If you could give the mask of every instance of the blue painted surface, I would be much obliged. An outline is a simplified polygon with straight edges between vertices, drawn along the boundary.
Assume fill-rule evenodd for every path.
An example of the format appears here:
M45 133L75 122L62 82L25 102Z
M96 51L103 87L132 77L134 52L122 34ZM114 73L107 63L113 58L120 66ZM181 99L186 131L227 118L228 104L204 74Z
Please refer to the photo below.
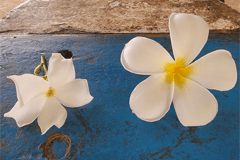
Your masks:
M71 148L67 156L61 159L107 159L115 160L132 159L195 159L214 160L239 159L239 80L233 90L223 92L210 90L219 102L219 110L215 119L209 125L198 127L185 127L181 125L172 106L169 112L159 121L152 123L145 122L137 118L131 111L129 107L129 96L137 84L147 78L147 76L136 75L124 70L120 62L120 55L123 48L126 43L137 35L80 35L64 36L42 35L29 35L25 36L1 36L0 76L1 80L1 111L0 115L1 143L1 159L43 159L40 145L46 141L50 134L48 133L42 136L36 121L29 125L21 128L18 128L14 120L10 118L4 118L3 114L11 109L17 100L15 87L12 81L7 79L6 76L13 75L20 75L26 73L33 73L34 68L40 63L40 53L46 53L47 62L52 52L56 52L63 49L68 49L75 53L73 57L77 78L86 78L89 83L90 91L94 98L91 103L80 108L67 108L68 115L65 125L60 129L53 127L49 130L63 133L71 137ZM237 65L239 73L239 52L238 35L230 34L211 34L207 43L198 58L209 52L219 49L225 49L230 51ZM151 38L161 43L169 52L172 52L169 36L161 37L160 36ZM63 154L61 146L55 143L56 154Z

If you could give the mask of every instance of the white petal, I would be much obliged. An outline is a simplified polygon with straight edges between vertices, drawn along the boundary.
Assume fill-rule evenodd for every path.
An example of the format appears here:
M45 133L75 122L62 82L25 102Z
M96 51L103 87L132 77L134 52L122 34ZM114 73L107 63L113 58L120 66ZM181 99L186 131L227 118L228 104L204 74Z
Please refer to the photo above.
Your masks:
M70 82L74 80L75 78L75 71L72 59L73 58L69 59L65 59L61 54L57 53L53 53L49 61L49 66L47 75L48 79L49 82L51 87L55 88L60 87L60 86Z
M17 101L12 109L8 112L4 114L4 117L12 117L13 114L19 110L22 106L19 101Z
M191 63L194 59L200 52L205 44L208 38L209 30L209 28L207 24L204 20L204 19L198 16L190 14L180 13L178 14L172 13L169 19L169 25L171 42L175 59L175 60L178 59L182 58L184 59L186 64L187 64Z
M54 125L58 127L59 128L65 123L67 116L67 112L65 108L58 102L56 98L48 98L44 108L40 115L39 114L38 120L37 120L41 130L42 134L42 135L46 133L48 129L49 129Z
M150 75L153 73L160 73L164 71L164 67L166 63L172 63L174 62L171 56L170 55L160 44L153 40L143 37L136 37L129 41L125 46L122 52L121 57L121 62L124 68L129 71L133 73L145 75Z
M193 71L193 73L189 78L209 89L214 89L222 91L229 90L234 87L237 81L237 73L235 61L233 59L231 55L232 54L225 50L218 50L210 53L202 57L201 58L190 65Z
M19 104L18 101L10 112L4 114L5 117L11 117L15 119L18 126L21 127L29 124L33 122L39 115L42 111L43 108L46 101L46 99L44 96L40 96L36 98L23 105L21 108Z
M18 107L22 107L24 103L23 103L22 97L20 93L18 85L16 85L16 83L14 82L15 83L16 91L17 92L17 98L18 98L18 100L15 105L17 104ZM11 77L11 76L10 76ZM9 77L8 78L9 78ZM10 78L11 79L11 78ZM14 81L14 80L13 81ZM18 104L17 103L18 103ZM14 107L13 107L14 108Z
M87 80L85 79L77 79L72 82L64 85L56 90L56 96L60 103L68 107L77 107L82 106L92 101L93 97L90 94Z
M173 88L174 90L173 82L171 85L164 82L165 73L161 74L158 74L152 75L137 85L131 94L130 99L130 107L132 110L132 112L136 114L136 116L145 121L151 122L159 120L167 113L170 108L173 96Z
M14 81L15 85L16 85L18 100L20 103L20 105L27 103L36 97L45 93L49 87L48 82L42 78L31 74L26 74L19 76L15 75L7 77ZM22 103L21 101L22 99Z
M218 110L218 104L216 99L215 98L208 90L192 80L186 79L186 83L185 88L180 89L176 87L175 88L173 100L174 105L178 118L183 125L186 126L200 126L205 125L212 121L216 115Z

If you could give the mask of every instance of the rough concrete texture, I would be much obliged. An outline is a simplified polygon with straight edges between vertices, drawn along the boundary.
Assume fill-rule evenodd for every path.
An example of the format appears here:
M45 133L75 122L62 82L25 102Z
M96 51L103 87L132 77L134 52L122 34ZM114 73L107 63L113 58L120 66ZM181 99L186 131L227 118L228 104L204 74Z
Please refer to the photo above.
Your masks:
M0 18L4 17L6 14L7 13L18 5L24 2L26 0L0 0Z
M240 11L240 1L238 0L225 0L224 3L229 6L238 11L239 13Z
M54 34L71 33L165 33L169 32L168 27L168 19L170 14L174 12L190 13L198 15L204 18L208 22L211 32L225 33L228 32L239 32L239 18L240 13L228 6L218 0L139 0L70 0L30 0L14 9L0 20L0 33L16 32L25 33L50 33Z

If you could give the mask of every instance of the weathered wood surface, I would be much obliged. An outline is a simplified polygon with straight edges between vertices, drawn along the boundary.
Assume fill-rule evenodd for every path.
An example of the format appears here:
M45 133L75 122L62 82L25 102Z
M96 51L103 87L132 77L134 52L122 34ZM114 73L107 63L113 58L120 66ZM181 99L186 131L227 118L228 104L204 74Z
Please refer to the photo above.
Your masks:
M137 35L100 35L81 35L35 35L1 36L0 75L1 80L0 99L1 158L2 160L19 159L44 159L48 156L52 157L55 152L55 158L61 158L70 160L75 159L105 159L113 160L132 159L171 159L175 160L190 159L202 159L206 160L229 159L239 159L239 80L233 89L225 92L215 91L211 90L218 102L219 106L219 110L217 116L210 124L200 127L185 127L181 125L172 106L170 110L162 120L152 123L148 123L140 120L132 113L129 107L129 96L136 85L147 77L133 74L123 69L120 60L120 55L125 43ZM18 75L26 73L33 73L33 70L40 61L40 53L45 53L48 60L52 52L56 52L65 49L71 50L74 54L73 59L76 71L76 78L86 78L89 83L90 91L94 98L91 103L80 108L67 108L68 116L66 122L60 130L53 126L49 132L42 136L36 121L28 126L18 128L14 120L10 118L4 118L3 114L11 109L15 102L17 101L15 87L12 81L6 78L6 76L13 75ZM225 49L230 51L237 65L239 74L239 52L238 35L230 34L211 34L207 43L203 49L199 57L214 50L221 49ZM159 42L170 52L172 51L168 34L164 35L147 35ZM68 149L70 145L70 149L66 156L63 156Z
M190 13L198 15L204 18L209 24L211 32L225 33L228 32L239 32L240 16L239 12L226 5L219 0L140 0L89 0L30 0L19 6L10 12L0 20L0 33L32 33L41 34L48 33L54 34L79 33L168 33L168 19L170 14L178 12L185 13Z

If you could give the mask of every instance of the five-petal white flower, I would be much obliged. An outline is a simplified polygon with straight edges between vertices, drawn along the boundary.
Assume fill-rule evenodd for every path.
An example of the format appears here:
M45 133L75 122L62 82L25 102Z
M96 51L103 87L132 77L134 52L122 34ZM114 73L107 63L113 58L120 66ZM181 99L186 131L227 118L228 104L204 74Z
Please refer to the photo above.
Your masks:
M4 117L11 117L15 119L19 127L27 125L33 122L36 118L41 130L42 134L44 134L54 125L60 128L65 122L67 116L67 112L65 108L60 104L62 104L68 107L77 107L82 106L90 102L93 98L90 94L87 79L75 79L75 70L72 59L66 59L58 53L53 53L49 61L49 69L47 73L48 82L41 77L30 74L26 74L19 76L15 75L7 77L13 80L16 86L17 96L18 100L12 109L8 112L4 114Z
M196 57L202 49L208 39L209 29L207 24L201 17L194 15L181 13L177 14L173 13L169 19L169 25L171 41L175 62L166 50L158 43L150 39L142 37L137 37L129 41L125 46L121 55L121 63L125 69L133 73L144 75L152 75L136 86L130 97L130 107L137 117L145 121L151 122L159 120L167 113L170 108L172 101L179 120L185 126L198 126L205 125L212 121L216 115L218 110L218 104L216 98L206 89L213 89L223 91L229 90L235 86L237 79L237 74L236 65L230 53L225 50L217 50L210 53L191 63Z

